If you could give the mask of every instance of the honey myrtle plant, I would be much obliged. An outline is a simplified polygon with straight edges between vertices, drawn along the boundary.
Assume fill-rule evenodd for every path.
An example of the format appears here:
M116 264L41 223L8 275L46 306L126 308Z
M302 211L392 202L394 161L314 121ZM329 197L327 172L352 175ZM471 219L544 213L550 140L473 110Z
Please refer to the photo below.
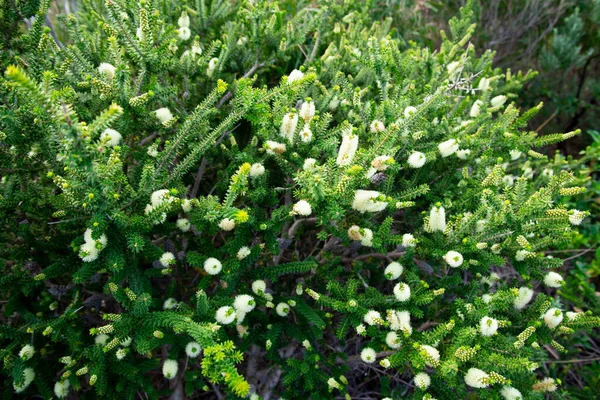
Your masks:
M544 146L571 138L580 131L540 136L524 127L543 105L521 111L512 104L522 86L536 74L495 70L492 52L477 53L469 41L474 29L469 4L451 24L438 50L397 42L390 17L372 13L371 2L316 2L114 0L81 2L76 14L60 15L52 31L42 25L50 3L42 0L31 26L4 43L16 50L2 59L0 123L0 213L2 220L2 322L0 333L4 398L22 393L61 398L185 398L350 398L360 394L379 398L449 399L453 398L540 399L548 392L565 392L559 377L546 376L540 366L576 332L599 326L599 317L567 307L558 294L566 278L562 260L547 253L570 240L589 213L566 207L566 200L584 191L589 180L585 154L578 160L544 153Z

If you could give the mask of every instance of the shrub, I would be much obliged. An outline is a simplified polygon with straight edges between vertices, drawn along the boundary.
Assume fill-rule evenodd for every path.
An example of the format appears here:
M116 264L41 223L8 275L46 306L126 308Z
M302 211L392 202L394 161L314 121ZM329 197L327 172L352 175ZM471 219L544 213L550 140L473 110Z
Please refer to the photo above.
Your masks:
M521 113L512 103L523 84L535 75L493 69L491 51L479 56L468 42L473 31L471 6L463 8L460 19L453 18L438 50L398 44L389 19L375 21L367 2L197 2L188 6L162 1L85 1L77 15L62 17L61 45L41 23L49 3L44 1L29 33L9 39L20 46L0 82L2 100L1 185L3 324L0 333L5 398L17 392L63 397L75 392L82 396L116 398L197 396L206 391L217 397L335 398L343 396L438 398L543 398L543 393L560 389L560 377L547 376L540 366L575 333L599 325L599 317L565 308L556 292L566 278L554 272L563 262L546 254L550 249L570 242L588 213L565 207L569 198L585 191L588 155L578 159L543 155L544 146L574 137L579 131L542 136L522 130L542 105Z

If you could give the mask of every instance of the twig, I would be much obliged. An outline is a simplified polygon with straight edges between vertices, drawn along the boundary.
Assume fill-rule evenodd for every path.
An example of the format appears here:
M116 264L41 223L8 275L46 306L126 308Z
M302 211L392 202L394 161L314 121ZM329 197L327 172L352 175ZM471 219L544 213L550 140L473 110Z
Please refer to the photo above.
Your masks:
M191 193L191 198L196 198L198 193L199 187L199 185L203 177L206 165L207 165L207 161L206 157L203 157L200 164L198 171L196 175L193 187Z
M297 230L302 222L311 223L317 222L315 217L311 218L299 219L294 222L288 231L288 236L290 239L293 238Z

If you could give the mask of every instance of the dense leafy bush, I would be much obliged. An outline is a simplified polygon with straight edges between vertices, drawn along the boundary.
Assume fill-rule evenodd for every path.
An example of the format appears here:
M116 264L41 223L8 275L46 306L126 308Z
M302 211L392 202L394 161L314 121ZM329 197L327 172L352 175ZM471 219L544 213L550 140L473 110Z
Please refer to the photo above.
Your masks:
M5 398L17 393L112 398L205 396L278 398L398 397L430 398L542 398L547 391L567 392L541 366L577 332L599 326L598 316L566 309L556 291L566 279L553 271L564 263L546 252L571 242L588 213L566 206L570 198L586 191L591 153L577 160L543 153L545 146L571 138L580 131L542 136L523 129L541 106L522 112L512 104L519 90L533 75L493 69L491 51L479 56L469 41L473 31L471 7L465 7L436 51L396 40L391 18L381 19L368 2L197 2L187 5L161 1L84 1L77 15L60 18L64 31L56 33L41 26L48 4L44 1L28 33L5 38L3 46L18 49L1 61L7 67L1 83L1 183L3 324L0 333Z

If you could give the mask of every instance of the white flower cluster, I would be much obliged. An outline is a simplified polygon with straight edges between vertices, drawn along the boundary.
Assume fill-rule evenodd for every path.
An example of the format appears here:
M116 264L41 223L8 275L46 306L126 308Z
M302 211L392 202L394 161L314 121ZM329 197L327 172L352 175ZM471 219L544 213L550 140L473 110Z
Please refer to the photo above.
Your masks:
M342 135L342 142L339 149L337 158L336 163L340 166L346 166L351 164L356 152L358 148L358 143L359 139L357 135L353 133L353 128L354 127L350 126L343 130Z
M186 41L190 38L191 34L191 32L189 28L190 23L190 19L187 13L184 11L178 20L179 30L179 37L182 41Z
M369 212L378 212L384 210L388 204L385 200L385 196L378 191L366 190L357 190L355 193L354 200L352 206L352 208L362 213Z
M410 318L410 312L406 311L388 310L386 314L386 320L388 321L390 329L393 331L397 331L401 330L411 336L413 330L411 325Z
M349 238L356 241L360 241L363 246L370 247L372 246L373 233L371 229L365 228L361 228L353 224L348 230L348 234Z
M32 368L28 367L23 370L23 381L18 385L15 383L13 383L13 387L16 393L21 393L27 389L33 381L35 378L35 372Z
M432 232L439 231L443 232L446 228L446 222L445 209L439 204L435 206L430 210L429 221L429 228Z
M79 255L81 259L85 262L90 262L95 261L98 257L100 252L106 247L107 243L107 238L105 234L103 234L97 239L92 239L93 232L91 229L87 229L84 233L84 244L80 246L79 251Z
M476 388L485 388L489 386L489 374L480 369L474 368L470 368L464 378L465 383L469 386Z
M162 371L165 378L170 380L176 377L179 369L179 366L177 360L168 359L164 361Z
M175 256L170 252L166 252L160 257L159 261L162 266L166 268L170 266L175 263Z
M122 138L122 135L117 131L113 129L109 128L108 128L104 130L100 136L100 143L107 146L112 147L117 146L120 142Z
M172 203L175 199L175 197L171 195L170 191L167 189L162 189L156 191L151 194L150 203L146 205L145 210L145 214L148 215L155 211L157 209L164 209L168 204ZM166 221L167 216L166 212L163 211L157 219L153 220L153 224L160 224Z
M105 76L108 80L112 80L114 78L116 71L116 67L109 63L103 62L98 67L98 71L100 74Z

